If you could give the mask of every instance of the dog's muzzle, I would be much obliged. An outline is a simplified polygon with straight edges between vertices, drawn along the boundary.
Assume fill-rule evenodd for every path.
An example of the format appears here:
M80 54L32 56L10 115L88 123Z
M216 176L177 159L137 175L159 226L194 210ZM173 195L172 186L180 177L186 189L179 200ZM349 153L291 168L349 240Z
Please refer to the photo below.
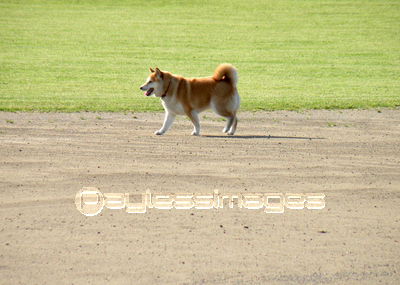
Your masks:
M149 96L153 93L154 89L155 88L152 88L148 89L144 94L145 96ZM141 90L144 91L146 90L144 87L140 87Z

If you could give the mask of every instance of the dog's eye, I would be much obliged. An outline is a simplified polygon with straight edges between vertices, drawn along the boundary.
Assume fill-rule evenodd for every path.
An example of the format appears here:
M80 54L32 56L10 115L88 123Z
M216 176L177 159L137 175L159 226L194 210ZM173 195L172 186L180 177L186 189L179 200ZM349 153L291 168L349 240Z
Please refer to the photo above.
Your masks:
M148 84L152 83L152 81L149 81Z

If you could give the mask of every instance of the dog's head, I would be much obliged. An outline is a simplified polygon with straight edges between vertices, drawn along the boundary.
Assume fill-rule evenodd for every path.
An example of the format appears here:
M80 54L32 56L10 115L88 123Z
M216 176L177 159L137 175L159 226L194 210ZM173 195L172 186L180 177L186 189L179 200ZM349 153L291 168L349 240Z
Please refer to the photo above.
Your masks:
M146 83L141 86L139 90L146 91L143 95L148 96L154 94L155 97L161 97L164 93L164 73L157 68L156 68L155 72L152 68L149 69L151 73L149 77L147 78Z

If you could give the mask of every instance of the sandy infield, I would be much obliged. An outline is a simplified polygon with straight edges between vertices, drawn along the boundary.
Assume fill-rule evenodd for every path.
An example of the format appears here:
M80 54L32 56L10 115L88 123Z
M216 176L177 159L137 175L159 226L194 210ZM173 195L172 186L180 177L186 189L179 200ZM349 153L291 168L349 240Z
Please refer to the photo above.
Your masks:
M185 117L179 117L164 136L153 135L161 126L165 114L65 113L0 113L0 283L9 284L245 284L400 284L400 110L347 110L342 111L268 112L240 112L237 133L232 138L222 134L223 122L211 112L201 114L201 137L191 137L192 125ZM245 195L253 193L324 193L324 209L284 209L284 213L266 213L264 209L229 208L215 209L166 209L148 208L144 214L127 213L126 209L110 209L105 206L97 216L84 216L75 205L75 195L84 187L96 187L102 193L129 193L138 197L148 189L153 193L215 193L239 193Z

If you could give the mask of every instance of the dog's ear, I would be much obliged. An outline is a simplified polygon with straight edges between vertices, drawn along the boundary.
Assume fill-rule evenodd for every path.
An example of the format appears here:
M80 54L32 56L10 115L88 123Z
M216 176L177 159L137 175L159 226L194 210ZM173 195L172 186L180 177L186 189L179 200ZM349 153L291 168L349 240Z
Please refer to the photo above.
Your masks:
M156 75L158 78L162 78L162 73L157 67L156 69Z
M150 72L153 73L154 73L154 70L151 68L149 68Z

